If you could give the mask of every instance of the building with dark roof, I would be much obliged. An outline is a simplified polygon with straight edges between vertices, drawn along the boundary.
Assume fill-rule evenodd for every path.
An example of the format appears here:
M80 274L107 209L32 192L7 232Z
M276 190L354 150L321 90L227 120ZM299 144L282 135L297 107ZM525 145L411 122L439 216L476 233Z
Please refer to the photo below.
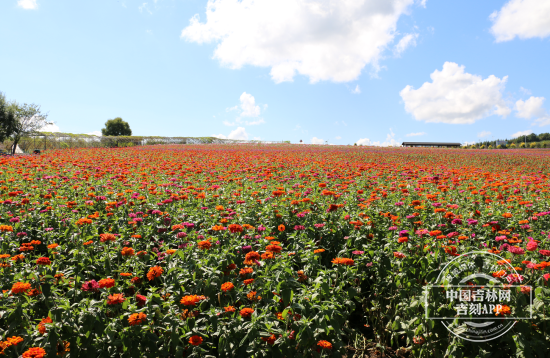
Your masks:
M402 146L407 147L437 147L458 148L462 146L461 143L438 142L404 142L403 141Z

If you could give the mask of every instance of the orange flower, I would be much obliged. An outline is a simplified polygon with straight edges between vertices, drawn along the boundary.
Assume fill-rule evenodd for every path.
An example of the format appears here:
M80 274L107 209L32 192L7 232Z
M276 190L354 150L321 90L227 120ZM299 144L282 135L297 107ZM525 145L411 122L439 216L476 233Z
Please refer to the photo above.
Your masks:
M496 316L503 315L510 315L511 313L510 307L506 305L497 305L497 307L495 307L493 311L494 311Z
M244 268L242 269L241 269L239 273L241 277L243 277L247 275L247 274L251 274L253 273L253 269L251 268Z
M166 251L167 256L168 255L171 255L175 253L177 250L173 249L170 249Z
M101 279L98 283L100 288L110 288L114 286L115 284L115 280L111 278L107 278L105 279Z
M264 260L273 259L274 257L274 256L273 252L269 251L266 252L261 255L261 259Z
M272 243L272 245L268 245L266 248L267 251L271 251L272 252L277 253L281 252L282 248L282 247L279 246Z
M48 249L54 249L58 247L59 245L60 244L54 243L47 246Z
M321 253L325 252L325 249L318 249L314 250L314 251L315 255L317 253Z
M254 281L254 279L247 279L242 282L246 285L249 285L253 283Z
M408 237L401 237L398 239L398 243L408 242Z
M512 216L512 214L510 213L506 213L502 214L502 217L507 218L511 218Z
M203 338L197 335L193 335L189 340L189 343L194 346L198 346L199 345L203 342Z
M250 308L243 308L242 310L241 308L240 314L242 318L250 318L253 313L254 313L254 309Z
M243 231L243 227L237 224L230 224L228 227L228 228L231 233L235 233L239 232L239 233Z
M329 342L325 340L321 340L316 344L323 349L332 349L332 344Z
M401 259L406 257L407 256L400 252L393 252L394 256L394 257L399 258Z
M120 273L119 275L123 277L130 277L134 275L131 273Z
M43 348L37 347L32 347L30 348L22 354L22 357L25 358L43 358L46 356L46 352Z
M13 227L9 225L0 225L0 231L3 232L13 232Z
M273 345L277 339L277 338L274 334L270 334L272 335L268 337L261 337L261 338L265 343L266 341L269 345Z
M333 264L342 265L353 266L354 264L354 260L349 258L336 258L331 261Z
M164 271L161 267L157 266L153 266L155 267L151 267L148 272L147 275L148 280L150 281L156 278L161 276Z
M207 298L204 296L192 295L188 295L181 298L180 303L186 306L194 306L199 302L202 300L204 300Z
M46 257L41 257L37 259L36 262L37 265L50 265L51 263L50 259Z
M144 322L145 322L147 315L141 312L139 313L135 313L129 316L128 321L130 326L138 325Z
M212 246L212 244L208 241L204 240L206 241L200 241L198 244L199 249L204 250L210 249Z
M281 232L285 231L285 226L282 224L278 226L278 230Z
M116 236L112 234L108 233L102 233L104 234L100 234L100 241L103 242L112 242L116 241Z
M122 303L126 300L123 294L112 294L114 295L109 295L108 298L107 304L110 305L114 305Z
M231 306L226 306L228 307L224 307L225 312L230 312L228 313L234 312L236 311L235 307Z
M11 291L14 295L15 294L23 293L31 289L31 284L22 282L18 282L12 285Z
M130 247L124 247L121 251L121 255L124 256L133 256L134 254L134 249Z
M261 300L262 297L261 296L257 296L257 292L255 291L251 291L251 292L247 294L247 298L251 301L257 301Z
M45 324L53 323L52 319L49 317L45 317L47 318L42 319L40 323L37 326L37 330L38 330L40 334L42 334L46 333L47 329L46 330Z
M249 251L245 256L245 260L258 260L260 259L260 255L259 253L254 251Z
M228 282L221 284L221 290L225 292L231 291L234 287L233 283L229 282Z

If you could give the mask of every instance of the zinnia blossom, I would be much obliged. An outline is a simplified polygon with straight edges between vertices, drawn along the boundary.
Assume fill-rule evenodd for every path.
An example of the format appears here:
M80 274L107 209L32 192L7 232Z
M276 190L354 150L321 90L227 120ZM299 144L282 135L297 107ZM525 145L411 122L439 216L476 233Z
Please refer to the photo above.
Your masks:
M114 305L123 303L126 299L125 299L123 294L114 294L108 296L107 304L110 305Z
M130 247L124 247L121 251L121 255L124 256L133 256L134 254L134 249Z
M254 313L254 309L250 308L243 308L242 310L241 308L240 314L242 318L250 318L253 313Z
M32 347L30 348L22 354L22 357L25 358L43 358L46 356L46 352L43 348L37 347Z
M102 279L98 282L99 286L99 288L110 288L114 286L115 284L115 280L111 278L105 278L107 279Z
M30 283L18 282L16 283L14 283L11 289L12 294L16 294L23 293L31 289L31 285Z
M234 287L233 283L229 282L226 282L221 285L221 289L223 292L227 292L232 290Z
M197 335L193 335L189 340L189 343L194 346L198 346L199 345L203 342L203 338Z
M98 282L95 281L95 280L91 280L83 283L81 289L84 291L96 291L100 288Z
M325 340L321 340L316 344L323 349L332 349L332 344L329 342Z
M144 322L145 322L147 315L141 312L139 313L135 313L129 316L128 321L130 326L138 325Z
M155 267L151 267L148 272L147 275L148 280L151 281L156 278L161 276L164 271L161 267L157 266L153 266Z
M51 263L50 259L47 257L41 257L37 259L36 262L37 265L50 265Z
M188 295L181 298L180 303L186 306L194 306L199 302L202 300L205 300L206 298L205 296L193 295Z
M334 264L340 265L353 266L354 264L354 260L349 258L334 258L331 262Z
M49 317L45 317L47 318L42 319L40 323L37 326L37 330L38 330L40 334L45 334L47 330L45 326L45 324L53 323L52 319Z

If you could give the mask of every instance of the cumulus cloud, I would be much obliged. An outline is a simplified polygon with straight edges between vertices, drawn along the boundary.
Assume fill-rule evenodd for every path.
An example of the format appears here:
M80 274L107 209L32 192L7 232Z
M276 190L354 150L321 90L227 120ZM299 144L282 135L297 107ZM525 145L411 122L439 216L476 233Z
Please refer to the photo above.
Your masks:
M516 36L521 39L536 38L534 37L543 38L550 36L550 2L545 0L510 0L498 11L493 12L490 17L493 24L490 30L497 42L501 42L513 40Z
M311 139L311 143L314 144L323 144L324 142L324 140L323 139L319 139L319 138L314 137Z
M478 137L481 138L488 136L492 134L490 131L483 131L479 133L478 132Z
M241 108L242 109L241 116L250 117L256 117L260 115L260 107L255 105L255 98L250 94L245 93L247 92L242 92L244 93L240 96Z
M372 141L368 138L364 138L360 139L356 142L359 145L363 145L384 146L398 146L401 144L395 140L395 134L392 129L391 127L390 129L390 133L387 134L386 140L382 142L380 141Z
M542 127L550 124L550 116L547 112L542 106L545 99L544 97L536 97L532 96L525 101L521 100L517 100L515 107L517 117L522 118L528 119L535 118L533 124L537 124Z
M415 33L411 34L407 34L403 36L400 40L395 46L393 52L394 52L394 56L399 57L400 57L403 52L409 47L415 47L416 45L416 39L417 39L419 35Z
M512 138L515 138L528 135L534 132L531 130L526 130L524 131L519 131L511 135Z
M356 85L355 89L351 91L354 94L360 94L361 92L359 85Z
M102 136L102 135L101 131L93 131L85 134L97 136Z
M417 133L412 133L406 134L406 137L420 136L425 135L427 134L424 132L415 132Z
M24 9L29 10L37 9L38 6L37 1L38 0L18 0L17 3L18 6Z
M526 95L530 95L532 94L531 91L523 87L520 87L520 91Z
M505 117L511 112L502 97L502 93L507 79L507 75L501 79L493 75L485 79L480 76L470 74L464 71L464 67L452 62L445 62L441 71L435 70L430 76L433 82L425 82L418 90L409 85L399 92L405 104L406 111L412 114L416 120L434 123L469 124L490 115L495 114Z
M544 116L546 112L542 106L545 99L544 97L536 97L532 96L525 101L522 100L518 100L515 105L515 108L517 112L517 117L521 118L530 119L534 117L540 117Z
M309 0L209 0L206 7L206 22L201 22L198 14L192 17L189 24L181 33L181 37L191 42L202 43L217 42L217 46L213 54L222 64L234 69L249 65L271 68L271 77L276 82L292 81L296 73L309 77L311 83L323 80L345 82L355 80L366 65L372 65L377 70L380 55L395 38L397 20L405 13L414 0L366 0L344 1Z
M51 124L47 124L41 128L40 127L39 131L48 132L59 132L60 130L60 129L56 124L52 123Z
M212 137L223 139L248 140L248 134L245 129L244 127L239 127L234 130L227 136L223 135L224 134L212 135Z

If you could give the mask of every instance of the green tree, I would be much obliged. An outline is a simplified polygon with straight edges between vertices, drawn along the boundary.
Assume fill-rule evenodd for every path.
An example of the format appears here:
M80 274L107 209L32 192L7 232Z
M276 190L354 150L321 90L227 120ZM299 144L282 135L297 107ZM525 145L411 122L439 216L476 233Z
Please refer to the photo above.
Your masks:
M40 105L32 104L20 104L14 101L8 104L8 110L11 114L6 117L5 127L3 121L2 126L2 136L11 138L13 141L11 149L13 154L16 152L17 145L23 136L35 134L41 130L45 126L54 123L47 120L48 113L42 113ZM14 119L10 119L13 114ZM5 98L3 100L5 103Z
M101 130L103 136L131 136L132 132L128 123L123 120L119 117L109 120L105 123L105 127Z
M5 95L0 92L0 142L4 142L5 140L9 138L14 131L16 122L15 115L13 109L6 100Z
M540 141L545 141L550 140L550 133L542 133L538 135L538 137Z

